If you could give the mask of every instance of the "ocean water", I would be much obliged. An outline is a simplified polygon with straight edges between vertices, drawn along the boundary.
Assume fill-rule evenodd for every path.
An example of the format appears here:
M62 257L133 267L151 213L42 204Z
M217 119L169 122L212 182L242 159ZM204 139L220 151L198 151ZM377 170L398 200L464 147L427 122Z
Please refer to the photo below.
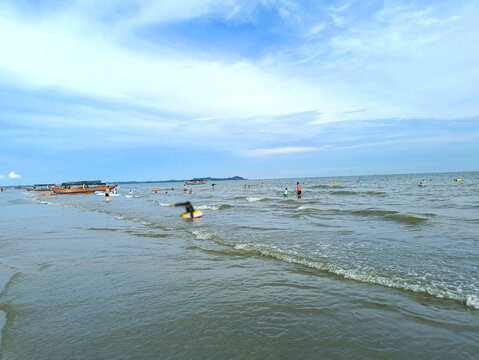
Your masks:
M232 181L217 182L213 191L210 184L191 186L193 194L184 194L181 183L141 184L121 184L117 196L105 203L102 194L70 196L43 196L10 189L0 194L0 322L2 329L0 359L385 359L478 359L479 349L479 172L456 174L429 174ZM186 220L181 218L182 208L172 208L171 204L190 200L204 215L202 219ZM294 195L296 181L306 182L301 200ZM153 193L151 189L173 187L173 191ZM288 198L280 197L286 186L291 194ZM416 186L425 178L425 187Z

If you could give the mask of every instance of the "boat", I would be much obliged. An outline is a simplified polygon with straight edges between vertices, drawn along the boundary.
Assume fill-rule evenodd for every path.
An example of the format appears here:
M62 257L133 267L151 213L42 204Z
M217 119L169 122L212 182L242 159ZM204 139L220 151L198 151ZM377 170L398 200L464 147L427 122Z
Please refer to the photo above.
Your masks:
M108 188L110 191L117 187L117 184L112 185L108 185L103 183L99 180L95 180L91 181L81 181L61 183L61 187L55 188L52 190L54 194L59 195L73 195L86 194L93 193L97 191L104 191Z
M190 185L195 185L206 184L206 181L199 179L201 180L195 180L185 181L185 184Z
M24 189L30 192L31 191L37 192L48 191L52 191L52 189L56 187L56 184L36 184L32 187L34 188L26 188Z

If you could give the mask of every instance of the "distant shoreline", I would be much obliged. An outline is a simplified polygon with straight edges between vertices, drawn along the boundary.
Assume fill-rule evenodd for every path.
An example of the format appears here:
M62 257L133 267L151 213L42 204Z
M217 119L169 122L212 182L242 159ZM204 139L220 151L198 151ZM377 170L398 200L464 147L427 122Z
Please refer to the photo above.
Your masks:
M129 184L152 183L182 183L186 181L196 180L213 181L218 181L239 180L243 181L262 180L292 179L326 178L349 178L353 177L358 178L368 176L390 176L394 177L399 176L421 176L429 174L431 175L438 174L456 174L455 176L459 176L457 174L470 173L477 173L479 170L464 170L460 171L429 172L407 173L403 172L379 174L363 174L341 175L310 176L283 177L279 178L261 178L249 179L238 176L223 178L217 178L207 177L203 178L183 179L159 180L137 181L139 180L123 181L104 181L109 184ZM0 187L6 188L23 187L30 187L34 185L19 184L21 185L0 185Z
M217 181L238 180L249 180L239 176L233 176L235 177L223 178L217 178L207 177L203 178L183 179L159 180L155 181L120 181L112 182L110 183L124 184L145 183L167 183L176 182L197 181L201 181L199 180L208 181Z

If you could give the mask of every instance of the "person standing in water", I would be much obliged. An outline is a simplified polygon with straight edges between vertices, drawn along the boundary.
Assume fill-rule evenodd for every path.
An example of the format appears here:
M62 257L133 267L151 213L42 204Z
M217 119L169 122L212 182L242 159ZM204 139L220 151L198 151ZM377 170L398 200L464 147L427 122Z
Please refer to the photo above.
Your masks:
M194 216L194 212L195 212L194 208L190 202L188 200L187 202L174 204L173 203L172 207L181 206L185 206L185 212L190 214L190 217L193 218Z
M188 193L187 192L187 189L186 182L184 184L184 194Z
M215 184L212 184L212 190L215 190Z
M284 197L287 197L288 195L288 190L286 187L283 194Z
M297 182L297 197L300 198L301 198L301 192L302 188L299 182Z
M105 200L110 199L110 190L108 186L105 188Z

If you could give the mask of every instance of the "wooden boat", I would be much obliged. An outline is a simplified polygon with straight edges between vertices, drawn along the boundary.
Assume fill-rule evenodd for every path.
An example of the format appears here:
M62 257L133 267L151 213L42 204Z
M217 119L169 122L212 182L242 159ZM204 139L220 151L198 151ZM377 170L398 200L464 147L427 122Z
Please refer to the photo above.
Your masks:
M110 191L117 187L117 184L111 185L107 185L99 180L93 181L82 181L63 183L62 182L61 187L52 189L53 193L59 195L63 194L70 195L86 194L93 193L97 191L104 191L108 188ZM78 187L72 187L76 185Z
M32 187L34 188L24 188L28 191L40 192L45 191L52 191L52 189L56 187L56 184L36 184Z
M185 184L190 185L198 185L207 183L203 180L192 180L188 181L185 181Z

